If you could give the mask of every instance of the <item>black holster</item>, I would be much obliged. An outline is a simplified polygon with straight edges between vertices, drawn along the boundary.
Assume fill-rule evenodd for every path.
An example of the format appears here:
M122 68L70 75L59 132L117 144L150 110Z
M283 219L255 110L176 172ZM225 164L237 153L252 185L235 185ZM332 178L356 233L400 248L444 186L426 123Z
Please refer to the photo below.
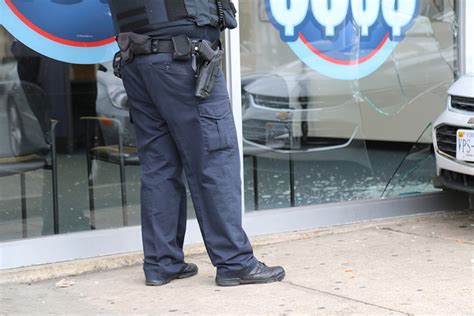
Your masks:
M133 61L134 56L139 55L148 55L152 53L151 39L149 36L130 32L126 33L120 33L117 38L117 41L119 46L122 59L125 63L129 63Z
M115 54L113 62L114 73L117 77L121 78L121 72L123 63L131 63L136 55L147 55L152 53L151 38L148 36L130 32L125 33L120 33L117 37L117 41L120 51Z
M196 83L195 96L204 99L210 96L214 87L217 77L222 66L222 62L224 55L224 51L218 47L214 48L213 46L219 46L215 45L211 46L210 42L203 40L198 43L193 51L197 51L201 61L197 69L197 78Z

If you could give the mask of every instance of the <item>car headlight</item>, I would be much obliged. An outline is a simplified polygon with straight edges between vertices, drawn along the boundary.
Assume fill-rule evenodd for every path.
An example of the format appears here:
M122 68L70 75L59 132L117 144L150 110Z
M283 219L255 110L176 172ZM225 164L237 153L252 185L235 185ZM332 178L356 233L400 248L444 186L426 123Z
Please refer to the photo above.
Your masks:
M447 107L449 111L453 111L451 96L452 95L448 95L447 102Z

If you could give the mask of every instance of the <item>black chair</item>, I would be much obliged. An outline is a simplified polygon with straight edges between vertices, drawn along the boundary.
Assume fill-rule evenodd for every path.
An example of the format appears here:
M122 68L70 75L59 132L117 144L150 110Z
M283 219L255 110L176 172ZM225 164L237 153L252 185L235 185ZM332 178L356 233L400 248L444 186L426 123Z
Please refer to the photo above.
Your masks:
M11 148L1 148L3 152L0 162L0 177L20 175L22 225L24 238L28 237L27 223L26 173L41 169L51 170L52 179L53 217L53 226L54 234L59 234L59 216L57 162L55 132L57 121L50 119L51 106L43 88L33 82L25 81L5 81L0 87L5 98L5 108L8 125L8 141Z
M259 210L259 198L258 177L258 158L257 154L249 153L247 153L244 148L244 153L243 158L250 158L252 159L253 173L253 180L254 200L254 208L255 210Z
M280 120L287 123L286 129L288 133L290 141L289 148L285 149L285 145L281 144L275 144L271 145L267 144L256 143L250 140L245 139L245 134L243 140L243 158L252 158L253 174L254 206L254 210L259 210L259 199L258 176L258 157L270 153L281 155L287 159L289 163L289 174L290 196L290 204L292 207L296 206L295 189L295 165L292 157L293 147L293 127L291 119L292 119L291 115L287 115Z
M3 177L15 175L20 175L21 202L22 232L23 238L28 237L27 222L27 208L26 185L26 173L37 170L42 169L50 170L52 175L53 216L53 222L54 234L59 234L58 191L57 166L55 134L55 128L58 121L51 121L50 139L48 142L49 149L47 153L40 151L24 155L5 157L0 158L0 177Z
M126 183L125 166L139 166L139 161L137 151L135 146L125 146L123 142L123 136L124 130L120 121L116 119L104 117L82 117L81 120L85 122L86 132L87 169L89 192L90 218L92 229L95 229L95 211L92 169L92 162L95 160L115 164L119 166L123 223L124 226L128 226L128 217L127 200ZM100 131L104 129L113 129L116 134L116 144L105 144L100 136Z

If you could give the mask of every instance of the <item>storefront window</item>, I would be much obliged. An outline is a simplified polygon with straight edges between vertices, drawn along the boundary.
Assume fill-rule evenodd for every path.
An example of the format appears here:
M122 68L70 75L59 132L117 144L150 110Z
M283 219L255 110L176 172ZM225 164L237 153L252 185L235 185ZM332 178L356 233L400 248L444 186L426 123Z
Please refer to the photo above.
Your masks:
M75 65L61 62L38 53L12 36L4 29L0 29L0 118L1 122L0 141L0 239L5 240L87 230L139 224L139 174L135 162L133 147L134 143L133 133L128 118L127 99L119 80L114 78L109 64L95 65ZM122 209L122 205L118 142L119 134L123 145L122 152L125 157L124 188L127 205ZM93 196L89 195L88 182L90 178Z
M111 62L96 64L74 64L62 62L39 53L17 40L7 29L0 27L0 241L74 232L139 225L140 221L140 179L138 158L136 153L133 126L130 122L127 97L121 81L113 75ZM190 202L190 219L195 215Z
M431 181L435 174L434 159L431 150L430 122L445 108L446 92L456 75L455 30L455 11L452 1L421 0L388 8L389 1L380 1L380 7L365 7L361 1L269 1L240 0L243 133L246 205L247 211L386 197L434 191Z
M444 109L446 92L456 73L455 46L455 11L450 0L417 0L416 12L399 31L404 36L397 36L396 21L386 22L381 12L367 29L355 27L354 17L349 4L339 24L322 28L310 5L319 1L299 0L305 10L292 11L286 4L287 15L280 15L271 8L286 1L239 0L240 14L245 207L248 211L366 199L434 191L430 181L435 173L429 124ZM115 49L110 27L102 15L108 13L105 1L64 3L53 1L48 9L38 2L11 1L9 6L19 6L13 11L0 1L0 150L0 241L136 225L140 224L140 177L133 127L129 119L127 98L121 81L113 76L110 60ZM51 19L35 19L38 10L67 10L92 20L79 40L86 42L87 53L77 53L76 37L60 24L50 23ZM50 36L24 23L28 18L56 36ZM195 217L188 194L189 219ZM315 54L327 61L321 65L313 59ZM383 32L389 25L394 26L386 39ZM333 60L349 68L330 66ZM90 10L93 5L99 6L101 10ZM322 7L332 1L320 1ZM360 16L371 16L368 11Z

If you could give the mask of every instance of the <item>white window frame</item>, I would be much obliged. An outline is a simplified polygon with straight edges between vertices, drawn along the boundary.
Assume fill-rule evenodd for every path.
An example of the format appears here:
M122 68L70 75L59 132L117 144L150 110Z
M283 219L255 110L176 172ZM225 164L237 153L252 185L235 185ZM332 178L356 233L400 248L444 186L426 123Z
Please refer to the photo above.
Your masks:
M226 75L227 85L232 105L234 118L237 132L239 146L240 156L243 157L243 151L242 145L243 141L242 114L241 76L240 35L240 23L238 28L233 30L226 30L225 33L226 68ZM242 199L242 214L245 214L245 205L244 200L245 200L243 164L243 158L241 160L241 179L242 187L241 185ZM239 1L235 1L234 4L237 10L237 19L239 19Z
M460 74L474 73L474 1L458 0L457 5L460 10L460 17L462 17L459 22L459 37L460 35L459 44L459 54L458 54L460 69Z

